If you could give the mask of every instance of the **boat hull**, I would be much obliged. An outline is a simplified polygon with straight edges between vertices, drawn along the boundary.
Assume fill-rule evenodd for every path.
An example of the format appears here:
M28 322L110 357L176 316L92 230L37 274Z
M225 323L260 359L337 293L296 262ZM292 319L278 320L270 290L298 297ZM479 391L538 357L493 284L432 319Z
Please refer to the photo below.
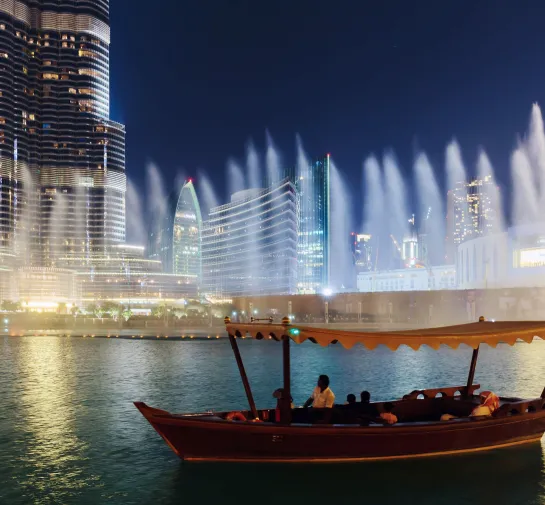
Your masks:
M545 410L503 417L477 420L461 419L445 422L401 423L391 426L375 425L364 427L349 425L300 425L294 424L286 426L270 423L232 422L199 416L177 416L161 410L151 408L142 403L135 403L138 409L180 458L191 461L272 462L340 462L417 457L444 454L465 453L539 441L545 431Z

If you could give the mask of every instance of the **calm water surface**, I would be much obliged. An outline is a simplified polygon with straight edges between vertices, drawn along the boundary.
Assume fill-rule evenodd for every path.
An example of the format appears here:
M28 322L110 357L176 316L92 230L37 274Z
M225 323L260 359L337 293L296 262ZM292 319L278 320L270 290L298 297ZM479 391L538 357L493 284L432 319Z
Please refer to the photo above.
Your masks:
M269 504L291 503L364 504L368 503L395 504L545 504L545 473L544 446L536 444L466 456L430 458L410 461L331 465L239 465L183 464L131 404L136 400L174 411L226 410L245 407L245 397L228 340L191 342L84 339L56 337L3 338L0 342L0 504L157 504L236 503ZM324 349L310 343L292 347L293 398L300 405L309 395L319 373L328 373L339 402L348 394L368 389L378 401L398 397L416 388L464 384L470 357L470 349L436 351L401 349L395 354L383 348L370 353L361 347L348 352L338 345ZM499 393L538 397L545 385L545 342L482 349L475 381ZM281 385L281 346L275 342L246 340L239 342L258 406L273 406L272 391Z

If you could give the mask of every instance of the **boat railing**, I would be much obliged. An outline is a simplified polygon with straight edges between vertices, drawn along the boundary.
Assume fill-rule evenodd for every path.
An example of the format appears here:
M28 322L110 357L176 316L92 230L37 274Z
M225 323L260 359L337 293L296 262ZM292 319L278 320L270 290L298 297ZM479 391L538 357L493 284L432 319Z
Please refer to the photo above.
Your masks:
M516 415L537 412L541 410L545 409L545 399L541 398L530 400L524 400L512 402L505 403L494 413L494 417L502 417L510 415Z
M474 393L474 392L480 388L480 384L472 384L468 390L467 386L455 386L439 388L415 390L408 394L403 396L403 400L427 399L430 398L449 398L458 396L463 397L471 397Z

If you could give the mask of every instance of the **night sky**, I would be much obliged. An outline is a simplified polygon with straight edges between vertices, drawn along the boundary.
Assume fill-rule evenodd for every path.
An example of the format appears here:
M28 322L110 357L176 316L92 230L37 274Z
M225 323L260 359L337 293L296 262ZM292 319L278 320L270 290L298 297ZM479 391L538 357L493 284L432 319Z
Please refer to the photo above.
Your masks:
M177 0L111 0L111 117L127 125L126 174L145 192L145 166L150 158L160 166L168 186L180 171L189 176L203 169L213 181L223 201L225 197L225 164L230 155L243 162L249 138L264 152L265 130L269 129L286 165L295 163L295 133L300 134L309 157L329 152L351 186L358 215L362 206L362 162L369 153L381 154L392 147L409 179L416 148L426 150L442 182L445 144L455 136L460 142L467 168L473 173L478 147L483 145L489 154L504 192L508 195L510 183L509 156L518 136L525 133L532 102L545 102L545 2L535 1L349 1L276 1L200 0L192 2Z

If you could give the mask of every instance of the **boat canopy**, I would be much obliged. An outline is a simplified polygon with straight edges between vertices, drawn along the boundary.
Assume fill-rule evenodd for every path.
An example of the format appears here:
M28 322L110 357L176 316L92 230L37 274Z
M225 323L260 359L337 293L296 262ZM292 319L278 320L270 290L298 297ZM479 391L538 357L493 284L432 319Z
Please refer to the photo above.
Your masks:
M424 344L436 350L443 344L456 350L462 343L476 350L480 344L487 344L492 347L496 347L498 343L505 343L513 346L518 339L530 343L535 337L545 339L545 321L515 321L489 322L483 321L459 325L424 329L393 331L353 331L314 326L304 326L293 324L281 324L254 322L250 323L232 323L226 317L226 329L229 334L240 338L248 335L259 340L269 338L280 341L285 334L294 342L300 344L307 340L325 346L339 342L344 347L348 349L359 343L369 350L373 350L380 345L384 345L394 351L401 345L406 345L417 351Z

